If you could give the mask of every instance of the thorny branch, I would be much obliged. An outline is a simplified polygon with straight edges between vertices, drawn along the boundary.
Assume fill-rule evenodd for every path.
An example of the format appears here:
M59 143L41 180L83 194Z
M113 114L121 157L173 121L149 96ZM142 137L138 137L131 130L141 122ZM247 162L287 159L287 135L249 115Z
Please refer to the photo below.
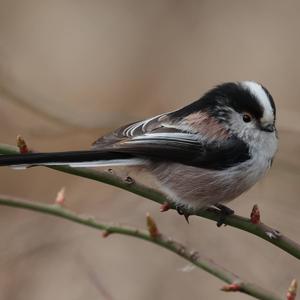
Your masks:
M66 210L63 206L65 199L65 190L64 188L58 193L53 205L46 204L42 204L10 198L0 196L0 205L3 205L22 208L56 216L91 227L103 230L103 237L107 237L113 233L117 233L131 236L149 241L161 246L173 252L189 261L193 264L224 281L228 283L220 290L234 292L238 291L252 296L258 299L273 300L279 299L278 297L260 287L241 280L238 276L214 263L212 260L200 256L198 252L189 250L183 245L161 234L155 222L149 214L146 215L148 233L135 229L118 226L114 226L100 223L91 218L84 217L77 215L70 211ZM122 188L160 203L162 212L174 207L168 199L161 192L138 183L132 177L127 177L123 179L115 175L108 169L108 173L91 170L81 169L74 169L66 167L50 167L53 169L107 183ZM280 232L261 223L260 216L260 212L257 205L254 205L249 219L234 215L226 219L225 224L247 231L267 240L299 259L300 245L283 236ZM198 211L196 215L217 221L219 220L220 212L216 210ZM286 300L295 300L297 291L297 281L293 280L286 295ZM30 151L22 137L18 136L17 141L17 145L20 153L25 154ZM0 153L4 154L19 153L16 149L10 146L0 144ZM104 176L108 174L112 176Z
M244 281L238 276L213 262L212 260L204 257L196 251L189 249L182 244L166 236L159 232L157 226L152 218L147 214L147 222L148 232L132 228L116 225L103 224L97 221L92 217L86 217L78 215L65 208L56 202L53 204L47 204L21 200L5 196L0 196L0 205L21 208L59 217L93 228L104 231L104 237L115 233L130 236L150 242L160 246L180 256L191 263L223 281L228 284L221 289L224 291L238 291L249 295L255 298L263 300L283 300L283 299L260 287L251 283ZM288 295L292 294L289 290Z

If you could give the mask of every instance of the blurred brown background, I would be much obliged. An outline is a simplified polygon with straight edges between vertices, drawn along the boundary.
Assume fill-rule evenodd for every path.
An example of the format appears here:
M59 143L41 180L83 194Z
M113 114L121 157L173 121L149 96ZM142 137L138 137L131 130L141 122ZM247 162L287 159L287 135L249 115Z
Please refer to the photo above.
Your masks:
M263 221L277 228L295 240L300 241L299 197L300 161L299 155L300 143L300 80L299 1L160 1L42 0L0 0L0 142L14 144L16 135L21 133L33 148L46 151L88 148L90 143L103 133L119 125L176 108L196 99L209 88L221 82L241 80L256 80L263 83L271 92L277 103L280 148L272 170L264 180L231 204L237 213L248 216L253 204L258 203L262 213ZM197 268L186 272L186 262L165 250L139 240L115 235L103 240L99 232L69 222L27 211L0 207L0 298L13 300L60 299L156 300L174 299L250 299L238 293L224 293L219 290L223 283ZM213 222L193 216L189 225L173 211L161 215L157 204L116 188L42 168L18 171L0 168L0 193L51 203L62 186L67 188L67 206L78 212L94 215L101 220L145 227L145 213L149 211L154 215L161 230L206 255L247 279L283 295L292 279L300 277L300 265L297 260L262 240L229 227L218 229Z

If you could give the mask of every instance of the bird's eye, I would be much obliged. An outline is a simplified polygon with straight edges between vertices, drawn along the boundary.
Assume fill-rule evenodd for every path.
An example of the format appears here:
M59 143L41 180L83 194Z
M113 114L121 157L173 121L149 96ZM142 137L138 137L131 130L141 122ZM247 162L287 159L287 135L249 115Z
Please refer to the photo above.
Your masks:
M248 123L252 121L252 116L250 114L246 113L244 113L243 116L243 121L246 123Z

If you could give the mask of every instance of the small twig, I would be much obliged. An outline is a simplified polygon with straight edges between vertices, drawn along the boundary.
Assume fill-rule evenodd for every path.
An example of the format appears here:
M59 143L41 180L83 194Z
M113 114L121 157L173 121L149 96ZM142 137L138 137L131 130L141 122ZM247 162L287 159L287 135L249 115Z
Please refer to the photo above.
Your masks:
M88 276L89 282L89 283L93 285L98 292L101 297L101 299L109 300L113 300L113 298L106 288L105 288L98 275L95 271L93 266L88 263L83 257L79 255L77 258L77 262L80 267L85 270L86 275Z
M51 166L50 168L59 171L90 179L112 185L142 196L158 203L163 204L167 202L170 203L170 208L175 209L174 205L172 205L167 197L160 191L142 184L134 180L129 180L130 184L123 178L118 177L117 175L110 171L102 171L85 168L73 168L65 166ZM226 217L224 224L228 225L253 234L280 248L286 252L299 259L300 259L300 245L277 231L277 230L262 223L258 224L252 224L250 219L236 215ZM220 214L219 210L215 209L193 212L194 214L217 222L220 218ZM0 144L0 154L15 154L19 153L16 147L13 147L8 145Z
M21 200L5 196L0 196L0 205L16 207L39 212L50 215L62 218L106 232L126 235L141 239L153 243L171 251L182 257L194 265L204 270L214 276L227 283L231 289L227 289L227 291L238 291L262 300L283 300L283 299L260 287L244 281L238 276L213 262L212 260L202 256L197 252L189 249L184 245L165 236L160 234L154 236L150 233L132 228L114 225L105 224L97 222L93 217L86 217L78 215L68 210L61 206L54 204L47 204ZM150 227L153 229L154 220L151 218ZM157 233L158 231L156 225L155 226Z

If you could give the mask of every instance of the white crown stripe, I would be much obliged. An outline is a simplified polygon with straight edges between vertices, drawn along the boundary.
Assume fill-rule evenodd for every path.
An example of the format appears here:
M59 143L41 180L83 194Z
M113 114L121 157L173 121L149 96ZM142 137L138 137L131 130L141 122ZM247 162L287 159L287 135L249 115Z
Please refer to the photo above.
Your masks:
M273 123L274 121L274 112L269 98L265 91L260 84L257 83L253 81L244 81L243 83L242 81L242 86L246 87L250 92L250 93L256 97L256 98L260 103L263 108L263 113L262 122L269 123Z

